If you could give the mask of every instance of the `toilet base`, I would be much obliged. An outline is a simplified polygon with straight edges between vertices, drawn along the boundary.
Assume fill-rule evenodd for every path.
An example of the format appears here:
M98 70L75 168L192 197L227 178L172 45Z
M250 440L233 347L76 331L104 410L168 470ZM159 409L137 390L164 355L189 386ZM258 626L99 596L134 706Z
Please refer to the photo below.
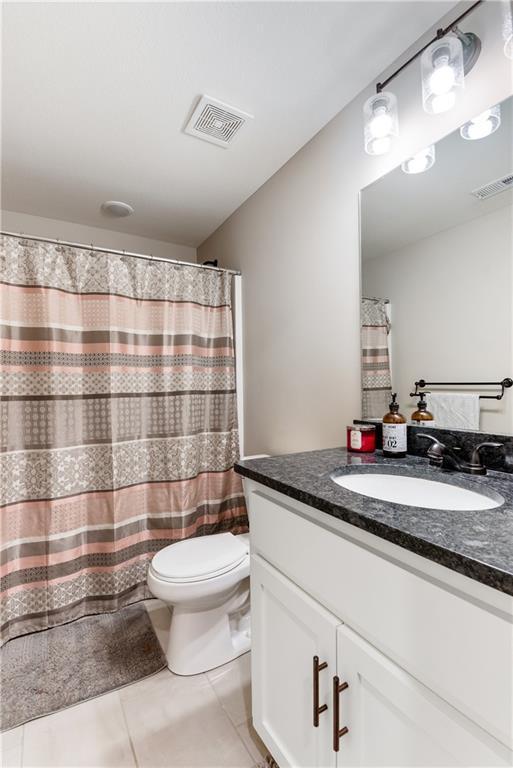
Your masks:
M246 578L243 583L221 603L210 609L192 610L193 606L184 604L174 605L166 657L169 669L175 674L187 676L202 673L224 664L249 651L251 644L249 620L249 592Z

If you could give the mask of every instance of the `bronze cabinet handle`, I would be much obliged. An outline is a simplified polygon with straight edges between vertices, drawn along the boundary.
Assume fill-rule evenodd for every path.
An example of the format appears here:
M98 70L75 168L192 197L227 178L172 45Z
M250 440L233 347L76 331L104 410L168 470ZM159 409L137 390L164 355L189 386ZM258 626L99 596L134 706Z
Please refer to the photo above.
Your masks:
M339 696L340 692L346 690L349 686L347 682L340 683L339 677L335 676L333 679L333 750L338 753L340 738L346 734L347 734L349 729L346 727L340 728L339 722L340 712Z
M319 707L319 672L327 668L327 662L319 663L319 657L314 655L313 660L313 727L319 727L319 715L328 709L326 703Z

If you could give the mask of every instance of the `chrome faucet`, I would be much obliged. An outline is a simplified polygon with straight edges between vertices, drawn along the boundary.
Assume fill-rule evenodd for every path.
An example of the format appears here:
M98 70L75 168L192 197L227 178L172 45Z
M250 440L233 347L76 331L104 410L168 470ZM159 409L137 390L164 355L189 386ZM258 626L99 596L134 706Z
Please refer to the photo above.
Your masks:
M429 439L432 443L429 447L426 454L429 459L430 465L446 469L463 472L468 474L485 475L487 470L481 459L481 450L487 448L503 448L503 444L494 442L484 442L479 444L473 449L470 460L468 462L462 459L458 454L460 448L450 448L433 436L425 433L420 433L416 437Z

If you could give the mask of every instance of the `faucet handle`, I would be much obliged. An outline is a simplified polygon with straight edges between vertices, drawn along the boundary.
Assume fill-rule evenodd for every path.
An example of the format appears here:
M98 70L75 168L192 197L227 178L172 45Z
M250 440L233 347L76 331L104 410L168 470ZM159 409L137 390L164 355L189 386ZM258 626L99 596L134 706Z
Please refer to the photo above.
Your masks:
M483 467L483 464L481 460L481 450L487 448L504 448L504 444L496 442L486 442L486 441L477 445L472 452L471 456L470 463L472 467L479 468Z
M418 433L416 436L419 438L424 438L429 440L433 443L429 447L427 451L427 456L438 465L441 465L446 447L443 443L433 436L429 434L423 433Z
M431 440L434 446L438 445L439 446L444 449L448 449L446 445L432 435L425 433L419 433L415 436L418 437L425 438ZM461 446L452 446L450 450L457 452L461 451Z
M429 440L432 441L433 446L429 449L431 449L436 447L445 448L445 445L439 440L432 435L425 433L419 433L415 436L418 438L424 438Z

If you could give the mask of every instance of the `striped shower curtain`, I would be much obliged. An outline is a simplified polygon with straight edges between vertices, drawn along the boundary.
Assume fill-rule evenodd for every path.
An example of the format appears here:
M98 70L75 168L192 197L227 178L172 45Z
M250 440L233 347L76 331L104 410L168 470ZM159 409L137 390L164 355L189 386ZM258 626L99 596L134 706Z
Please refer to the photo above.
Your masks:
M391 395L391 378L389 344L388 339L390 328L384 300L363 298L361 312L361 344L362 366L362 418L381 418L388 412Z
M148 596L145 584L148 563L155 551L179 539L222 531L243 532L248 527L241 482L232 469L238 455L230 274L5 236L0 239L1 411L0 494L2 640L61 624L85 615L112 610Z

